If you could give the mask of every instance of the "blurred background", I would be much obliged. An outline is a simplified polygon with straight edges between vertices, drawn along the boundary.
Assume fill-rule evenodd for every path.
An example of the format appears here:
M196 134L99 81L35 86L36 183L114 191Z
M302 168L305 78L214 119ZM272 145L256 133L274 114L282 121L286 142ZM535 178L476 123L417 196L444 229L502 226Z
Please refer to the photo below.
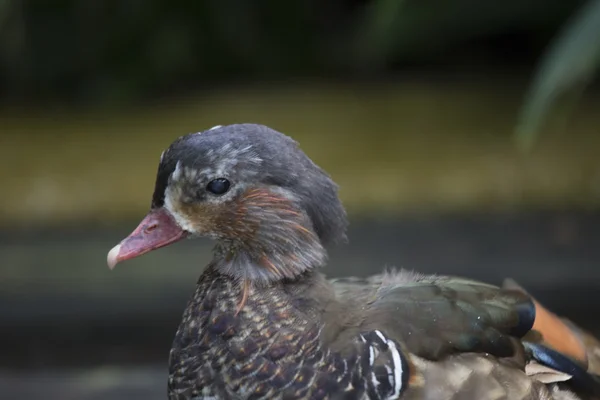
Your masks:
M0 396L4 399L165 399L168 352L183 309L210 254L211 243L204 241L183 242L119 266L112 273L106 266L106 252L134 228L148 209L160 153L177 136L235 122L261 122L296 138L308 154L337 180L351 219L350 244L333 250L328 275L368 275L391 265L432 273L463 275L497 284L512 276L548 306L600 335L600 88L593 83L600 56L600 0L507 0L500 2L473 0L261 0L180 0L58 1L2 0L0 8L0 340L4 343L0 364Z

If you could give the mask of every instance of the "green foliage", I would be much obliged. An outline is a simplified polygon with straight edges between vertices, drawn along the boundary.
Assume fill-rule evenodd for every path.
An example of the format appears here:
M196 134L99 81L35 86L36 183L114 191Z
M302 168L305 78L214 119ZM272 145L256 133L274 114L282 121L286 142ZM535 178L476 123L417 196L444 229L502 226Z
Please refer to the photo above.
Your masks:
M600 64L600 0L589 0L589 2L576 13L553 43L539 66L522 109L521 118L516 130L516 137L519 147L524 150L529 150L534 143L544 123L557 100L566 94L570 95L570 106L574 104Z
M34 101L45 103L68 100L75 104L88 102L118 104L150 99L156 96L202 91L209 86L241 81L271 80L301 76L380 75L392 74L401 66L439 65L451 60L460 65L475 63L470 57L487 57L480 51L462 53L464 49L480 40L513 32L538 32L542 39L584 0L508 0L501 2L474 0L330 0L259 0L114 0L92 1L70 0L0 0L0 99ZM487 67L496 67L493 59Z

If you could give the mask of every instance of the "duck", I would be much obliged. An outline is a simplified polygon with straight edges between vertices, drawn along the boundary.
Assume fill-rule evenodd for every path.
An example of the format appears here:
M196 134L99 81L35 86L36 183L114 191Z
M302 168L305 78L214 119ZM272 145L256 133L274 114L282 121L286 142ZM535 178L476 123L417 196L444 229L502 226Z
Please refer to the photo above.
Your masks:
M582 328L550 311L511 279L498 286L460 277L421 274L411 270L388 269L375 276L329 279L323 274L330 246L347 243L348 217L338 195L338 186L326 172L313 162L292 138L265 125L246 123L221 126L179 137L161 154L150 209L134 231L108 252L107 261L111 270L119 263L185 239L208 238L215 241L210 263L203 269L180 322L169 354L168 399L173 400L245 399L496 400L588 400L600 398L600 341Z

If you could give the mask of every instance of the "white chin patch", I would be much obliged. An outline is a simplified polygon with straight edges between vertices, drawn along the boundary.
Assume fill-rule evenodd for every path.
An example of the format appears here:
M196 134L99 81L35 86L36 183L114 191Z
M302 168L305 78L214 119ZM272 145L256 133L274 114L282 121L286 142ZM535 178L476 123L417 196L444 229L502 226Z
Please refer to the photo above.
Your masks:
M188 232L192 233L194 232L191 224L185 218L175 211L171 198L168 188L166 193L164 203L164 207L172 216L179 227Z

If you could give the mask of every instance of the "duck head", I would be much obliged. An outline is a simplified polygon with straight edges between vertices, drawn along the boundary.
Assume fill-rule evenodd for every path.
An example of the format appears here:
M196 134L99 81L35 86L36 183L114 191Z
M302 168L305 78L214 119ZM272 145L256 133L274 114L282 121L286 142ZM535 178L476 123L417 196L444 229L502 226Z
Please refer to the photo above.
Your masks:
M325 263L327 254L324 245L344 240L347 224L346 213L338 197L336 185L326 173L309 159L292 139L266 126L253 124L240 124L215 127L209 130L180 137L161 154L150 211L135 230L108 253L108 264L111 269L119 262L136 257L185 238L208 237L216 240L213 264L221 273L256 283L296 277Z

